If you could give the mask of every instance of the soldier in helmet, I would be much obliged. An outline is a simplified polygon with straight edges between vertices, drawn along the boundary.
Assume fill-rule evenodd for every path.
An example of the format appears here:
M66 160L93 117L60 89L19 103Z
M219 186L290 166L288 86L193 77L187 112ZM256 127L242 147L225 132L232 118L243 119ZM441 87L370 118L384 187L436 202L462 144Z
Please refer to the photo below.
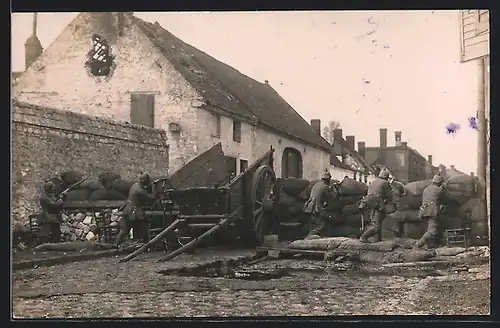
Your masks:
M304 205L304 212L311 215L311 229L307 237L315 236L319 236L323 234L328 222L324 214L325 208L329 202L335 201L336 197L331 185L331 174L326 170L322 177L321 181L319 181L312 187L309 198Z
M122 212L117 214L121 216L120 223L120 231L115 242L115 246L118 247L130 231L132 227L134 230L134 239L140 240L143 242L147 242L148 236L148 222L142 207L153 202L155 198L154 197L151 190L151 180L148 173L142 173L138 183L133 184L130 190L127 202Z
M387 202L392 201L392 190L389 181L389 174L385 169L379 173L378 178L371 183L368 187L367 195L361 202L360 208L363 210L368 210L370 217L370 224L363 233L360 238L360 242L368 242L368 238L376 235L376 240L380 241L380 236L381 226L386 214L384 207Z
M61 227L60 227L62 219L61 213L63 202L64 201L57 196L56 187L50 180L43 185L43 192L39 199L41 207L41 212L38 218L38 224L40 228L39 236L39 242L44 243L48 242L55 243L60 242L61 234Z
M445 206L443 205L448 199L448 195L443 187L444 178L440 174L433 176L432 184L425 188L422 195L422 204L420 208L419 215L421 219L427 220L427 229L423 236L416 243L414 247L415 249L419 249L425 246L429 246L429 242L434 241L435 243L438 232L439 215Z

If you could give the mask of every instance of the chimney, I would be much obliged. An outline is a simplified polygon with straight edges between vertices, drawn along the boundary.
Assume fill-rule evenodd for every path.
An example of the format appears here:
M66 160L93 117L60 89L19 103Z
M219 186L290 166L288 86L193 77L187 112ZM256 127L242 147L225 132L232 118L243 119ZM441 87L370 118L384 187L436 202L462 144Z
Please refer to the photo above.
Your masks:
M358 153L364 160L366 152L365 149L366 145L365 147L365 142L358 142Z
M263 82L267 85L270 83L268 82L270 81L266 80Z
M37 13L34 13L33 20L33 27L32 34L25 43L25 70L27 70L29 66L31 66L41 54L43 50L41 43L36 34L37 30Z
M470 176L475 177L475 175L473 171L472 173L471 171Z
M432 161L433 157L432 155L428 155L428 162L431 166L432 165Z
M349 136L346 136L346 142L350 149L355 150L355 136L351 135L347 135Z
M343 135L342 130L343 129L334 129L333 132L334 140L337 139L343 138L342 137Z
M455 170L455 166L454 165L450 165L450 169L451 169Z
M401 131L396 131L395 134L395 146L401 146L401 135L402 135Z
M380 148L386 148L387 146L387 130L386 128L382 128L381 130L380 128Z
M310 122L312 129L319 135L321 135L321 121L318 119L312 119Z
M403 142L402 141L401 146L406 147L407 146L407 142Z

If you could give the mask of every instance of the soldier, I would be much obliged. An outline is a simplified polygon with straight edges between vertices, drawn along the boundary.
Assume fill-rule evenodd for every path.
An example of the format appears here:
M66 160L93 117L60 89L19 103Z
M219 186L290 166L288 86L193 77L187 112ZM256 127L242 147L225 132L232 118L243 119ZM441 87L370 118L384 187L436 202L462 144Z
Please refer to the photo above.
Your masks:
M316 183L311 190L309 199L306 202L304 206L304 212L311 215L311 229L307 237L315 235L320 236L324 231L327 224L327 220L324 214L324 211L327 203L335 200L335 194L331 185L331 174L326 170L321 180Z
M366 243L371 236L377 235L377 241L380 241L380 233L382 222L385 217L385 211L384 206L388 201L392 201L392 190L389 181L389 173L384 170L379 173L378 178L371 183L368 187L367 195L361 202L360 207L362 210L367 209L369 210L370 220L370 224L361 236L359 240Z
M120 224L120 231L115 242L115 246L118 247L129 232L132 227L134 230L134 239L141 240L144 242L148 242L148 222L145 216L144 210L141 208L145 205L153 202L155 198L152 193L151 189L151 180L148 173L142 173L138 183L133 184L129 192L128 200L122 212L116 214L121 215Z
M62 220L61 211L62 210L63 200L57 197L56 186L50 181L43 184L43 192L39 200L41 207L41 212L38 218L38 225L40 226L39 241L43 243L49 242L54 243L60 242L61 234L61 230L60 225Z
M418 240L414 246L415 249L419 249L429 245L429 241L435 241L438 231L439 215L445 206L442 204L448 200L447 194L445 190L442 186L444 180L442 176L438 174L433 177L432 184L425 188L422 195L422 205L419 212L419 218L427 220L427 229L423 236Z

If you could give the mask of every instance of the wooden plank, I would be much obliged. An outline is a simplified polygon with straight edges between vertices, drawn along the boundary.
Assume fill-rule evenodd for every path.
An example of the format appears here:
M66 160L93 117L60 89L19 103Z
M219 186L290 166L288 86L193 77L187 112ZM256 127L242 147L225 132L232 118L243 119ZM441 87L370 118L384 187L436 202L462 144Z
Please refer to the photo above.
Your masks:
M485 34L478 35L472 38L471 38L464 40L464 43L466 51L467 51L467 47L484 42L488 42L489 44L489 33L483 33Z
M220 142L215 145L189 162L180 169L170 176L170 181L174 189L179 189L198 186L213 186L223 183L229 174L222 149L221 143Z
M466 62L467 61L476 59L489 55L489 42L483 42L478 44L472 45L466 48L464 53L462 57L462 62Z

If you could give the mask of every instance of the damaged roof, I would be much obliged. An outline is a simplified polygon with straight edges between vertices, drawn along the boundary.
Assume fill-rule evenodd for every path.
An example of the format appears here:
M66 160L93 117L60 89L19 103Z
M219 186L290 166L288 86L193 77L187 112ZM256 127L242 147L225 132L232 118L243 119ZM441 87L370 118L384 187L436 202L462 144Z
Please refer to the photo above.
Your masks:
M347 142L344 138L335 138L334 143L336 143L343 149L357 162L362 166L365 171L373 174L374 172L373 168L360 156L358 152L351 148L350 147Z
M330 152L331 146L313 130L311 126L268 84L259 82L241 73L237 70L223 63L179 39L156 23L149 23L129 14L132 20L193 87L199 92L207 103L228 113L246 118L250 122L264 126L281 133L289 137L326 150Z

